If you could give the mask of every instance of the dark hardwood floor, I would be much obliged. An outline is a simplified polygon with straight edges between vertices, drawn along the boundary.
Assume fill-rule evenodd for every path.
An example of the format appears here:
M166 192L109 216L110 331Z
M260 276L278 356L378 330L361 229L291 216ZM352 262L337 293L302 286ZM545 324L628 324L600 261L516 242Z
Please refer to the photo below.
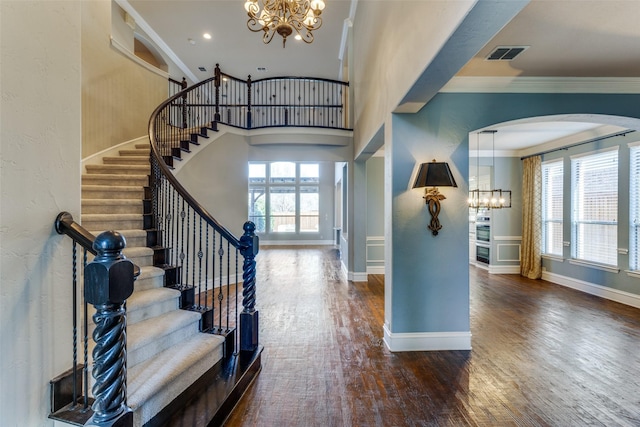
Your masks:
M342 277L335 250L320 249L263 248L258 256L257 307L260 311L260 341L264 346L262 371L227 421L226 426L618 426L640 426L640 310L615 303L546 282L530 280L514 275L489 275L482 270L471 267L471 325L473 351L412 352L390 353L383 343L383 276L370 276L369 281L349 283Z

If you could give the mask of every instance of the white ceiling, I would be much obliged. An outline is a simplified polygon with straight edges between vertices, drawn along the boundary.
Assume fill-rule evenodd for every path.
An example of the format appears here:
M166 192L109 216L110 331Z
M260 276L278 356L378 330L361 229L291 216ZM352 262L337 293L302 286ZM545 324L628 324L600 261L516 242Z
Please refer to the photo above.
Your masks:
M289 36L284 49L281 37L276 34L271 42L265 45L262 40L262 32L251 32L246 25L248 17L242 0L118 0L125 10L127 2L180 59L199 81L211 77L216 63L219 63L224 72L239 78L246 78L249 74L254 79L278 76L309 76L332 79L338 79L341 66L339 58L344 21L349 15L352 0L330 0L322 14L323 24L314 34L315 40L310 45ZM213 37L208 41L201 36L206 32ZM267 72L257 72L258 66L267 68ZM207 71L203 73L197 69L203 65ZM189 43L191 38L196 44ZM178 79L183 76L171 76Z
M640 0L533 0L458 72L458 76L595 77L640 77ZM247 16L241 0L116 0L123 8L132 7L198 80L210 77L215 64L219 62L226 73L243 78L251 73L253 79L277 76L310 76L333 79L339 79L342 66L343 38L351 14L357 14L357 0L326 0L322 27L314 32L315 40L311 45L289 38L285 49L278 34L268 46L262 43L262 34L249 31L246 26ZM600 125L563 122L518 124L499 127L495 139L496 149L523 150L527 147L564 139L581 132L592 132ZM486 61L485 57L498 45L519 45L531 46L513 61ZM392 8L394 2L415 0L358 0L363 1L387 1ZM211 41L201 38L206 31L213 35ZM420 0L432 2L435 9L442 0ZM258 72L257 67L266 67L268 72ZM430 25L428 14L424 19L424 25ZM207 72L198 71L203 65ZM188 43L193 38L195 45Z

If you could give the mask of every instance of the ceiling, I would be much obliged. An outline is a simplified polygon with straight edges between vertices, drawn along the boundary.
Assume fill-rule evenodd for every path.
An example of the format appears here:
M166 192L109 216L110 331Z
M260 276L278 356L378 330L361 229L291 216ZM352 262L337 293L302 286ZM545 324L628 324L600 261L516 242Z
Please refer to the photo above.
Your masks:
M261 32L251 32L247 27L247 14L242 0L117 0L126 11L129 4L176 55L198 81L211 77L216 63L219 63L225 73L243 79L250 75L255 79L279 76L308 76L338 80L342 62L339 58L344 22L350 15L351 0L327 0L327 6L320 17L324 20L320 29L314 32L315 41L310 44L289 37L284 49L281 37L276 34L270 44L263 44ZM213 37L208 41L202 37L205 32ZM136 18L136 24L144 24ZM201 66L205 68L204 72L198 70ZM257 70L266 67L266 72Z
M262 41L262 34L249 31L246 25L247 17L242 0L116 0L124 9L133 8L141 21L148 25L184 65L186 72L190 72L198 81L210 77L215 64L219 62L226 73L242 78L249 74L255 79L276 76L310 76L340 80L346 45L344 39L349 23L357 13L357 0L326 0L322 27L314 32L315 42L309 44L289 38L285 49L278 34L267 46ZM457 77L490 76L517 77L640 77L640 4L639 0L533 0L458 72ZM522 149L598 128L596 124L557 122L508 125L495 134L496 149ZM512 61L486 61L486 56L498 46L527 46L526 50ZM202 36L206 31L214 37L206 41ZM386 0L391 6L394 2L415 0ZM436 8L442 0L421 0L432 1ZM429 16L425 16L425 25L429 25ZM198 67L205 67L206 71L199 71ZM359 0L361 2L382 0Z

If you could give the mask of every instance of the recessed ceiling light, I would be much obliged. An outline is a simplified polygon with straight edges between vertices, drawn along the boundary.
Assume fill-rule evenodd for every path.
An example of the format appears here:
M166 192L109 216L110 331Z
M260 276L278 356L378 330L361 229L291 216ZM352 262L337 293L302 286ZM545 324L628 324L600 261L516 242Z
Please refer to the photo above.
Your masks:
M204 33L203 36L203 38L207 39L211 39L213 37L208 33Z
M294 38L297 40L302 40L302 38L300 34L296 34Z

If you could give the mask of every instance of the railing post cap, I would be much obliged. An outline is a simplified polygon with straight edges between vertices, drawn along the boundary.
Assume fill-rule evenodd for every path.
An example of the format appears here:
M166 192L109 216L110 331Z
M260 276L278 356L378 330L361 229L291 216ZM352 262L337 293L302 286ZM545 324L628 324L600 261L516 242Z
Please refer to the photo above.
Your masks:
M255 225L252 221L248 221L244 223L243 228L245 234L254 234L256 226Z
M97 236L93 244L93 248L98 253L107 255L113 253L120 253L126 246L126 240L124 236L120 233L116 231L109 230L101 233Z

